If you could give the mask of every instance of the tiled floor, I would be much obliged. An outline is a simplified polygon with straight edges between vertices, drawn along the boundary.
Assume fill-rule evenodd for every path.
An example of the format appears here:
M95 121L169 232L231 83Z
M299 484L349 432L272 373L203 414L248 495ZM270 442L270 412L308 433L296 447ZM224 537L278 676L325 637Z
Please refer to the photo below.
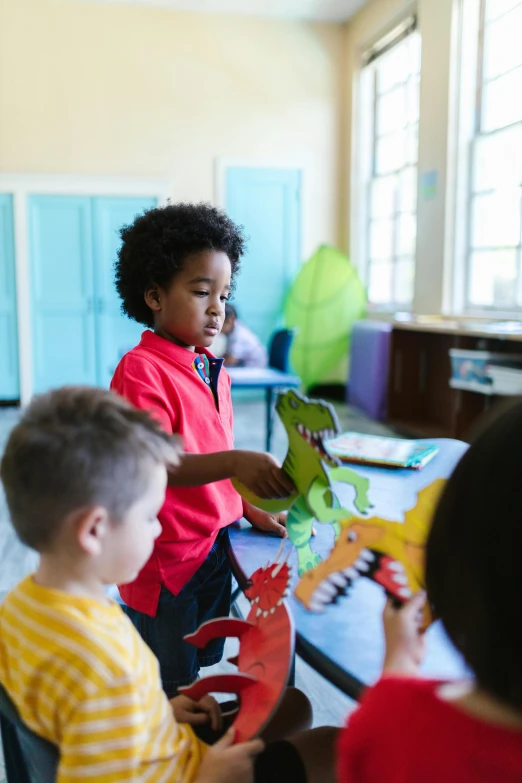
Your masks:
M296 668L296 685L307 693L313 704L316 725L339 725L349 710L353 707L353 703L324 680L302 661L298 660ZM25 575L34 569L37 558L34 553L28 550L17 540L10 526L4 497L0 487L0 598ZM263 401L242 401L235 404L235 420L236 448L261 450L264 446L264 430L265 414ZM377 434L390 434L389 430L384 426L371 421L345 405L336 405L342 430L352 430ZM0 408L0 454L2 453L5 441L19 414L16 409ZM275 420L272 452L282 461L286 452L286 436L280 421ZM5 775L0 752L0 783L5 783ZM228 657L234 654L234 642L230 641L226 652ZM221 663L215 669L225 670L229 664Z

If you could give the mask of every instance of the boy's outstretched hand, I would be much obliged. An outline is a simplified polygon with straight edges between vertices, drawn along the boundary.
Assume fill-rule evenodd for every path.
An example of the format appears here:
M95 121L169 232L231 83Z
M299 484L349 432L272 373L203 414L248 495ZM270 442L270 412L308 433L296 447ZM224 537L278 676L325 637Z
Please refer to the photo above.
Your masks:
M253 783L254 778L253 765L255 757L265 748L262 740L256 739L249 742L233 745L234 737L234 731L232 727L218 742L211 746L204 758L194 783Z
M423 622L423 610L426 600L426 594L422 591L417 593L401 607L397 607L395 599L388 598L383 614L383 618L386 646L385 658L383 666L383 673L396 674L417 675L419 667L425 657L426 645L425 635L421 630Z
M296 491L293 483L280 464L270 453L238 450L234 452L235 468L234 473L238 480L248 489L259 497L265 499L282 498L287 497Z
M287 537L286 522L287 512L271 513L261 510L243 500L244 511L243 509L244 516L252 526L264 532L274 533L283 538Z
M192 726L199 726L204 725L210 722L211 727L213 731L220 731L222 727L222 715L220 707L218 703L213 697L208 695L197 701L196 701L182 694L170 699L170 703L177 723L186 723Z

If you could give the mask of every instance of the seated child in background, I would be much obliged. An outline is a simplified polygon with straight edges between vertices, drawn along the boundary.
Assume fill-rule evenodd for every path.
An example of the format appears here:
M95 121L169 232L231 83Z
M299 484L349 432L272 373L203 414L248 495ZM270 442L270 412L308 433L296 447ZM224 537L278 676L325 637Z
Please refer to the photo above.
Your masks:
M520 615L522 600L522 516L520 467L522 463L522 405L518 404L487 428L466 453L447 484L437 510L427 544L427 598L474 675L469 682L445 683L416 679L417 669L424 656L424 638L418 634L420 614L425 598L417 594L403 609L395 610L389 601L384 614L387 650L384 672L395 676L384 678L365 695L362 705L349 720L338 745L339 783L439 783L443 781L465 783L513 783L522 781L522 625Z
M245 503L228 480L235 475L258 494L267 497L287 496L294 488L272 455L249 451L233 451L233 419L229 378L220 360L207 350L223 326L225 307L244 248L243 233L223 212L208 205L177 204L150 210L121 230L122 244L116 266L116 284L125 314L155 331L144 331L140 344L121 359L110 386L137 407L151 412L166 432L180 434L185 452L179 467L170 475L165 504L159 515L162 530L150 559L133 582L119 588L128 614L159 661L164 689L172 697L180 686L194 682L201 666L210 666L222 659L224 640L211 641L202 651L183 641L184 636L195 631L202 622L230 614L231 570L226 556L227 526L244 516L256 527L285 536L284 515L270 515Z
M224 351L224 357L226 365L265 368L268 363L267 350L256 335L244 324L239 320L236 308L228 302L225 306L225 320L221 332L227 339Z
M252 781L310 783L332 780L334 729L320 729L302 733L291 742L278 740L264 749L262 740L232 746L234 732L229 732L210 748L197 738L192 727L210 721L218 730L221 717L217 703L209 696L197 703L182 695L169 702L161 686L158 663L118 604L105 598L105 585L132 580L149 557L161 528L156 515L163 505L167 481L167 465L174 470L178 462L178 445L146 413L136 410L112 393L95 388L67 387L34 399L9 437L0 468L13 525L21 540L41 554L37 572L23 580L0 605L0 680L27 727L59 748L58 782L132 783L248 783ZM269 726L273 738L285 733L282 723L277 730Z

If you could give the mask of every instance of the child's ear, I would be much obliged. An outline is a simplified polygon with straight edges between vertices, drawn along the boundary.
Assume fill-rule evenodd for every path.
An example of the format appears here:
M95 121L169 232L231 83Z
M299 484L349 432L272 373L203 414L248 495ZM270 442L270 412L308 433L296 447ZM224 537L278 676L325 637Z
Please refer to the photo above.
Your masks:
M102 507L96 507L83 510L73 522L75 529L76 539L80 547L86 555L95 556L100 554L102 550L103 542L110 524L110 520L107 510Z
M159 286L155 285L145 291L144 298L147 305L150 309L157 312L161 309L161 301L160 290Z

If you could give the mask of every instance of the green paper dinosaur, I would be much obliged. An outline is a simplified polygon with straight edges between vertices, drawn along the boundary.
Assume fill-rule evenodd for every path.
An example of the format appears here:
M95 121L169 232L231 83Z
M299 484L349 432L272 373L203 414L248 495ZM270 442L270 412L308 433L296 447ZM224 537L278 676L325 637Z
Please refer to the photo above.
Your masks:
M295 484L297 492L285 498L274 500L265 500L258 497L234 478L233 483L244 499L253 505L272 513L288 510L287 527L288 535L293 545L297 548L299 571L300 576L321 562L321 557L310 548L310 541L314 521L333 525L336 539L340 532L340 522L351 518L352 514L341 506L332 488L331 481L341 481L349 484L355 488L354 506L360 514L365 514L371 506L368 497L369 481L349 468L340 467L340 461L328 453L324 445L324 439L339 432L337 417L331 405L322 401L313 401L292 390L279 395L276 409L288 435L288 451L282 467ZM331 468L327 474L325 464Z

